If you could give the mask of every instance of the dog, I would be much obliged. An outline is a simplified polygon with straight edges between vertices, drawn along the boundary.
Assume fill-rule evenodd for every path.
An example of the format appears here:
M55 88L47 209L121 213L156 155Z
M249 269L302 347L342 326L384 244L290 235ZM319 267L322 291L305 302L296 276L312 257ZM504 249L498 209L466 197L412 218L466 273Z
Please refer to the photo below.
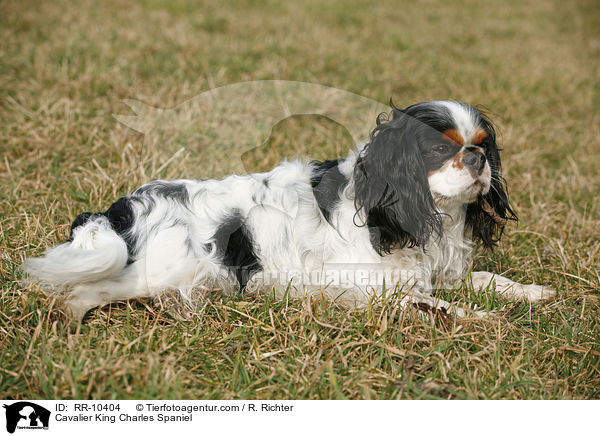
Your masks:
M555 297L556 290L544 286L519 284L495 273L469 271L476 243L491 249L498 241L507 222L517 218L509 203L494 127L483 111L467 104L453 101L421 102L401 110L391 103L391 112L380 114L367 142L356 147L344 160L284 162L266 174L233 175L222 180L196 180L152 181L118 200L102 213L82 213L74 220L68 241L46 251L43 257L27 259L23 266L28 281L39 281L51 289L65 291L68 310L79 321L91 309L118 300L158 295L167 290L178 290L186 300L196 288L218 288L232 294L270 292L280 298L320 294L347 305L361 306L395 288L399 305L425 307L463 317L470 313L465 309L434 297L435 289L451 287L466 281L477 290L494 291L503 296L532 302Z

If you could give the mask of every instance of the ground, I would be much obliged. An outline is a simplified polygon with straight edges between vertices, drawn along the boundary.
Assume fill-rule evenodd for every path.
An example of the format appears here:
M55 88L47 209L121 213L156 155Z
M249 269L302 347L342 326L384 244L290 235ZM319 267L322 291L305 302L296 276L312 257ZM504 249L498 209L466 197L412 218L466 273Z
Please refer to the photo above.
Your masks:
M223 2L209 1L196 5L180 0L48 2L16 1L0 2L0 249L0 397L17 399L62 398L202 398L221 399L250 398L293 399L363 398L578 399L600 398L600 279L598 261L600 254L600 122L600 6L593 0L577 2L514 0L498 3L429 1L403 5L392 1ZM214 87L255 79L283 79L319 83L401 106L432 99L454 99L485 106L499 129L505 176L520 221L507 227L500 245L492 252L478 251L475 267L503 274L517 281L546 284L559 290L556 301L532 305L507 301L493 295L475 295L466 288L442 292L445 299L472 303L496 313L493 319L456 323L410 310L401 312L392 302L374 305L365 311L348 310L326 301L274 301L268 298L232 300L217 292L205 299L192 316L183 317L151 300L116 303L93 312L75 331L63 321L52 299L36 286L19 286L21 261L66 238L70 223L80 211L104 210L118 197L152 178L209 177L228 168L228 155L215 153L196 160L148 146L143 135L120 124L112 114L132 114L120 101L130 97L161 108L170 108ZM244 158L249 169L260 170L299 150L318 158L332 158L352 146L347 131L324 118L304 116L278 123L265 148Z

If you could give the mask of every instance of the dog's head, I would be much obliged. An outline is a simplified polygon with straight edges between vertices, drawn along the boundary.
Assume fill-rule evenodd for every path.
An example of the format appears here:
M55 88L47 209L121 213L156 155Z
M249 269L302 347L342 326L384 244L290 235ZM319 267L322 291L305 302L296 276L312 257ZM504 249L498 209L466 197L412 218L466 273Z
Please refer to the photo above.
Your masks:
M466 223L472 231L473 237L491 248L498 239L507 219L517 219L509 204L504 182L501 176L501 162L493 125L482 112L466 104L448 101L422 102L402 110L393 107L391 115L383 114L377 118L377 127L372 131L370 141L362 150L355 166L354 175L357 208L365 213L375 248L382 254L396 247L424 246L432 235L442 235L442 212L460 207L466 208Z

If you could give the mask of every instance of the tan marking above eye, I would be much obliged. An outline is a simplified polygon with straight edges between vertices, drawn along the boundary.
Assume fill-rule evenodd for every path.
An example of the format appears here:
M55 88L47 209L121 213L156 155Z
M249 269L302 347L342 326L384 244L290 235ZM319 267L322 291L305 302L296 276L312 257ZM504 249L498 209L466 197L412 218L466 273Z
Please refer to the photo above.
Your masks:
M442 133L454 143L459 145L463 145L464 144L464 140L462 136L457 130L453 129L449 129L445 131Z
M479 128L475 133L471 142L472 144L477 145L481 144L486 137L487 137L487 133L481 128Z

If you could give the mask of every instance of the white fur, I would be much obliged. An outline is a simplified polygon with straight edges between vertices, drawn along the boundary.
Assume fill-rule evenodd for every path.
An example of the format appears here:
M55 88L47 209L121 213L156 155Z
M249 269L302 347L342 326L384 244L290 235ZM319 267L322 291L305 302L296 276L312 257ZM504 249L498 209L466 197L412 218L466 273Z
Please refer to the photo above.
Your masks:
M62 244L47 250L42 258L28 258L23 266L25 270L31 277L38 277L55 286L68 286L76 283L93 282L119 274L125 266L127 261L127 248L125 243L110 226L106 218L102 217L86 225L75 229L73 241Z

